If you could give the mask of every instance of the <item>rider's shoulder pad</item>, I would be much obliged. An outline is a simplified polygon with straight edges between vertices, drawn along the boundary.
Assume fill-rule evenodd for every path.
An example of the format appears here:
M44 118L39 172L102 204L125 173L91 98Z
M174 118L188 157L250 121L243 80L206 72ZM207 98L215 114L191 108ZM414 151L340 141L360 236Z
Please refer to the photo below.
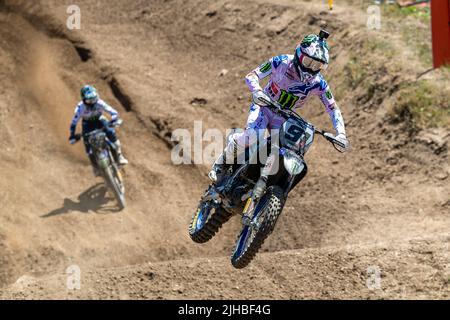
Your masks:
M100 99L97 99L99 100L95 103L98 105L103 106L108 106L108 105L104 100Z
M279 67L282 63L287 61L288 59L288 55L277 55L279 56L275 56L272 61L273 66L275 69Z
M82 108L84 104L83 101L80 101L75 107L74 111L76 112Z

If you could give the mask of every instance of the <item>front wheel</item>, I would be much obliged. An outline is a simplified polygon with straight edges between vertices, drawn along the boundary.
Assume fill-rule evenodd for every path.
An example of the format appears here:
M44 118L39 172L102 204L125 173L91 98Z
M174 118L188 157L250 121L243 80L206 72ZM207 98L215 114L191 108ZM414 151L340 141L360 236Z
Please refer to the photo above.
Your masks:
M277 220L282 211L284 201L283 190L278 186L270 186L267 190L263 197L258 202L255 207L250 226L245 225L238 237L236 243L231 259L232 265L236 268L244 268L250 263L268 236L273 230Z
M125 197L125 192L121 175L119 171L111 166L109 166L104 169L104 177L106 181L108 186L111 188L118 203L120 210L124 209L126 204Z
M194 242L200 243L204 243L208 241L216 234L223 224L229 220L232 214L223 209L220 205L213 203L213 199L208 201L201 201L196 211L193 216L191 222L189 226L189 234L191 238Z

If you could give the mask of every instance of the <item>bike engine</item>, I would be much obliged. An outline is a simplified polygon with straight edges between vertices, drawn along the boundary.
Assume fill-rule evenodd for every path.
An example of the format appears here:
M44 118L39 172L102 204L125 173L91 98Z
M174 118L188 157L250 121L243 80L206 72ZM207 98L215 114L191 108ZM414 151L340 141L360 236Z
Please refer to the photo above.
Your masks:
M238 186L232 190L230 195L229 196L230 199L234 206L235 206L239 205L242 201L241 199L242 197L248 190L249 189L247 184L243 185Z

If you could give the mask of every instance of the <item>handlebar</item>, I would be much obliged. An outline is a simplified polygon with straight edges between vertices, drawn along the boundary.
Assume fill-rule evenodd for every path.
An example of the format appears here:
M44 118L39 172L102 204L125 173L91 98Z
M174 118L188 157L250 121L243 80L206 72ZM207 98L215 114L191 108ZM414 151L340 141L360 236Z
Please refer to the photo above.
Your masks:
M112 128L116 128L122 125L123 121L122 119L118 119L114 121L110 121L107 126L107 127ZM74 135L74 141L73 143L71 139L71 144L73 144L77 143L81 139L83 135L79 134L79 133ZM88 136L94 135L100 131L103 131L103 129L97 129L85 134L84 135L85 137L90 137Z
M290 117L294 117L300 120L306 122L303 118L291 109L285 109L277 102L272 100L268 100L262 97L257 98L262 102L266 104L266 107L269 107L273 111L278 114L286 118ZM335 138L333 134L317 128L311 124L311 125L315 132L323 137L332 144L334 148L338 151L342 153L349 149L349 146L346 145L339 140Z
M315 132L316 133L320 134L322 136L328 141L333 144L333 147L338 151L342 153L349 149L349 146L346 145L337 139L330 133L324 131L320 129L314 128ZM337 148L336 146L337 146L343 149L343 150Z

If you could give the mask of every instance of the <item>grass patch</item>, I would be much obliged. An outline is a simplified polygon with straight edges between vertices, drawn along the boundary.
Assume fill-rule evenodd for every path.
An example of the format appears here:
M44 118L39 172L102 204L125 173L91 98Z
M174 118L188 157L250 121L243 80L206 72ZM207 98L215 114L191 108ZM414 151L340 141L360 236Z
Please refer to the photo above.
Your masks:
M414 49L415 54L418 56L420 61L425 64L431 66L433 61L432 54L431 36L431 32L430 28L410 28L406 27L401 29L401 34L407 46Z
M349 84L352 88L356 88L360 84L362 80L366 78L367 73L365 69L357 57L352 57L348 62L345 67L345 69L347 77L346 77Z
M400 7L396 5L382 5L381 10L382 14L390 17L400 19L408 17L412 17L417 19L425 23L429 23L431 19L431 14L429 6L418 6Z
M384 58L389 59L394 58L396 55L396 50L391 42L387 41L388 40L374 39L366 39L368 40L363 43L363 50L368 53L374 53L378 50L378 54L382 54Z
M445 76L450 73L450 66L444 66L444 80L429 80L423 79L412 82L404 82L410 74L432 66L431 36L429 14L428 8L418 8L414 7L400 8L394 5L390 6L385 5L381 7L384 21L382 25L387 26L398 35L383 34L370 36L353 43L349 58L343 68L343 72L336 75L338 84L337 91L340 97L347 96L350 88L351 95L357 98L357 102L368 108L381 106L387 98L389 102L388 116L394 123L406 122L411 129L438 127L450 127L450 77ZM403 61L403 57L409 57L410 61ZM404 55L403 50L408 50ZM389 78L393 80L389 84Z
M435 85L426 80L422 80L416 82L403 85L398 92L398 97L394 106L389 112L391 119L395 121L409 121L413 128L438 127L442 126L450 129L450 90Z
M409 7L401 7L394 5L390 5L388 6L382 6L382 19L384 17L388 18L387 24L391 25L395 24L407 47L412 49L419 58L421 62L427 65L432 65L431 30L431 21L430 8L426 6L422 7L411 6Z
M362 42L358 52L352 54L344 68L345 72L345 82L353 88L362 87L369 90L372 84L366 80L376 75L374 73L380 68L387 68L385 72L394 72L397 65L389 64L388 62L396 57L397 54L395 48L388 41L377 39L369 39L366 41Z
M443 70L449 74L450 74L450 64L444 64L446 65L442 66L442 70Z

